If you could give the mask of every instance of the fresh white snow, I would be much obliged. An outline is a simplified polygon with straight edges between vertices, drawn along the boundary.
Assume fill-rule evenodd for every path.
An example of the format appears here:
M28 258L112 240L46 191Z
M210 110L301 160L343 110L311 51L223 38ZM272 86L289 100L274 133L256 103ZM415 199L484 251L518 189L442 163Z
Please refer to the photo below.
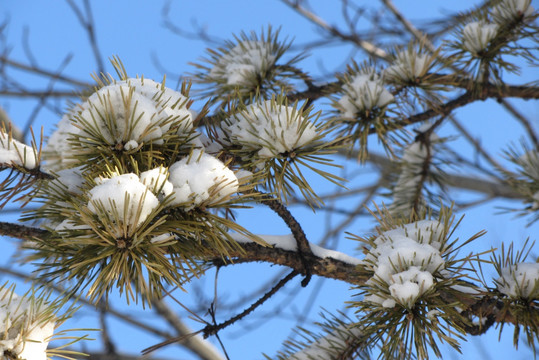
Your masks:
M431 66L433 60L426 54L419 53L414 49L407 49L397 53L396 58L393 64L384 70L383 75L384 79L388 81L415 81L415 79L426 74Z
M50 339L53 335L55 324L54 320L46 321L40 320L40 315L47 311L46 306L31 299L24 297L20 297L14 293L11 289L2 289L0 292L0 354L8 350L14 353L22 359L29 360L47 360L46 350Z
M364 261L374 272L374 276L365 283L375 290L365 297L364 301L380 304L384 307L394 307L397 303L407 308L412 308L416 302L423 294L434 286L434 274L444 269L445 263L442 257L444 229L443 224L433 220L424 220L404 225L395 229L384 232L374 240L374 245L367 255Z
M490 41L496 37L498 29L498 25L494 24L490 24L483 21L477 21L466 24L462 31L462 43L465 49L477 57L481 51L485 51Z
M98 213L100 209L104 210L111 220L118 221L127 226L132 231L145 221L152 211L159 206L159 202L156 196L150 191L146 185L142 183L137 175L132 173L128 174L116 175L109 178L102 178L96 186L89 190L90 199L88 205L88 209L94 213ZM121 232L118 232L117 236L121 236Z
M286 152L295 150L314 140L318 135L316 128L311 122L305 119L295 108L288 106L276 104L274 100L266 100L265 102L248 105L245 110L240 112L229 118L225 125L223 125L223 131L228 137L231 143L241 146L244 150L251 151L257 151L259 158L272 158L278 155Z
M363 263L361 260L350 256L344 253L337 251L323 248L315 244L309 243L312 253L319 258L330 258L353 265L359 265ZM288 234L286 235L256 235L266 242L268 244L280 249L288 251L297 251L297 242L292 234ZM253 240L242 234L234 233L230 233L230 236L236 241L242 243L249 243Z
M525 298L531 300L535 300L539 299L539 263L517 263L517 264L507 267L501 269L501 276L496 281L498 290L504 294L511 298Z
M394 101L393 95L384 87L382 81L375 75L363 74L359 73L352 77L349 82L345 83L343 87L344 94L338 102L340 108L343 113L344 117L351 118L355 118L358 113L373 109L374 108L381 108Z
M177 134L181 136L187 136L193 132L193 121L196 117L196 113L188 108L189 99L178 92L150 79L131 78L123 81L116 81L109 85L103 87L94 93L84 102L75 106L72 110L61 119L56 130L51 136L44 150L48 168L54 170L69 167L73 160L69 158L73 153L72 145L69 140L77 135L94 139L98 136L103 145L116 146L121 143L126 151L130 151L137 148L144 143L163 144L163 135L169 131L172 125L177 126ZM200 142L195 139L192 145L199 146Z
M165 197L169 195L173 192L173 185L169 180L168 182L169 173L168 169L164 167L159 167L140 173L140 181L149 188L152 193L157 196L161 195Z
M27 169L34 169L38 164L37 159L37 155L33 148L9 137L9 135L0 129L0 164L4 164L9 165L13 164L21 166Z
M190 157L186 157L170 166L169 171L170 175L168 180L172 183L174 197L170 205L180 205L185 206L185 210L189 210L204 203L206 205L216 204L225 198L237 192L239 187L238 180L234 172L218 159L201 151L194 151Z
M219 59L209 73L209 77L219 81L224 82L229 85L234 85L251 86L256 85L257 75L263 76L265 72L275 64L277 56L272 49L272 44L261 41L246 40L248 41L242 41L237 45L231 49Z
M91 95L85 103L80 106L81 110L75 117L77 123L81 123L78 119L94 120L97 128L105 139L112 145L122 142L129 143L132 139L138 143L152 140L156 144L163 143L163 134L167 132L173 123L181 122L182 130L191 131L193 115L186 107L188 99L178 92L162 86L161 84L149 79L138 79L119 81L100 89ZM108 124L107 115L114 118L113 124ZM136 143L131 143L130 147Z
M531 0L501 0L497 5L492 8L491 13L493 20L498 24L502 26L506 24L514 21L522 16L524 21L527 21L531 19L534 13L534 9L531 5Z

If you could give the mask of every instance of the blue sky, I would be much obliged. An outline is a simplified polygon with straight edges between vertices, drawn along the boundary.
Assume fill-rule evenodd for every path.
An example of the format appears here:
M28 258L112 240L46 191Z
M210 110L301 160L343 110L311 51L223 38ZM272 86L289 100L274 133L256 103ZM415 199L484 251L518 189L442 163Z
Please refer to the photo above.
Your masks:
M176 87L176 76L195 70L187 63L196 61L205 55L206 43L177 36L163 26L161 14L165 1L120 0L114 1L96 0L91 3L97 31L97 43L104 59L117 55L121 58L130 75L140 75L160 81L166 73L169 87ZM28 64L33 56L41 68L57 71L66 57L72 55L61 73L91 83L90 74L98 69L85 33L73 13L64 1L3 0L0 6L0 21L7 21L8 26L3 39L3 46L9 49L9 58ZM317 38L313 26L295 14L286 6L275 0L247 1L171 1L170 20L190 31L195 23L219 39L230 39L241 31L257 31L269 24L281 28L281 33L299 45ZM256 317L225 331L222 337L232 359L260 358L259 353L274 354L291 327L290 314L275 314L271 320ZM490 203L469 210L458 233L463 239L482 229L490 231L481 245L481 249L498 246L501 241L517 241L538 235L538 226L526 228L522 219L510 223L511 215L495 215L497 206L509 205L505 202ZM499 155L500 143L507 142L508 137L517 142L521 133L521 129L507 129L505 122L506 115L501 109L492 113L493 101L487 101L459 110L458 115L474 121L464 124L481 138L487 148L492 149ZM280 270L264 264L238 265L238 269L221 271L219 286L227 300L232 300L274 277ZM34 129L44 128L45 134L49 135L60 116L57 110L67 108L67 103L51 102L49 108L41 108L37 113L35 101L0 97L0 104L20 127L24 128L32 116ZM529 352L513 352L511 344L512 332L506 330L502 336L508 340L498 345L496 330L491 330L488 335L463 345L465 356L448 353L447 359L476 358L502 359L510 356L516 359L527 359ZM334 309L351 295L347 285L331 281L322 286L315 280L308 289L297 295L296 304L286 311L301 312L309 304L311 291L320 286L322 295L307 317L316 320L320 307ZM465 9L471 3L467 1L451 1L451 8L444 2L399 0L394 3L413 20L427 19L446 10ZM301 65L320 78L324 73L324 68L330 71L343 66L342 56L350 50L347 46L329 48L311 55ZM113 338L122 350L148 347L159 340L130 330L121 322L112 321L117 328ZM287 229L276 220L265 221L272 214L262 209L255 215L242 218L253 230L260 233L285 234ZM294 208L295 212L304 224L309 238L317 241L326 221L337 221L338 217L329 220L323 212L314 214L309 210ZM30 90L45 89L49 80L19 72L18 81ZM329 1L312 1L330 23L339 17L340 8ZM94 311L82 311L76 326L97 327ZM515 102L520 110L537 119L538 107L536 102ZM362 217L347 230L358 234L369 231L372 223ZM189 354L178 355L176 348L163 350L159 355L177 359L189 359ZM264 315L279 308L279 302L288 299L282 296L261 311ZM6 252L13 250L12 241L2 239L0 245ZM196 297L178 293L187 304L196 304ZM213 285L213 272L204 281L204 288L211 289ZM344 244L341 235L340 248L351 252L355 245ZM140 311L141 319L151 319L151 312L122 309L126 311ZM459 200L470 198L473 194L462 192ZM537 77L537 69L529 70L525 73ZM287 291L291 292L298 285L296 281ZM113 71L106 62L106 71ZM356 59L360 61L363 55L357 54ZM70 89L59 85L56 89Z

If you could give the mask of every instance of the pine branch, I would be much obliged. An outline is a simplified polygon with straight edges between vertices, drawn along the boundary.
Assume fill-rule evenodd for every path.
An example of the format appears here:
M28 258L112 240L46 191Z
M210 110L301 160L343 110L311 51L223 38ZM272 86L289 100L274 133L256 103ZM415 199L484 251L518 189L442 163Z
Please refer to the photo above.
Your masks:
M539 99L539 87L530 85L482 84L480 93L473 95L470 101L481 100L488 98L504 98L511 97L525 99ZM441 74L431 73L425 75L424 79L427 79L429 85L444 85L462 89L467 91L472 92L477 90L477 83L474 79L450 74ZM326 96L337 93L341 90L342 81L335 81L320 85L313 85L304 91L288 94L287 97L290 101L303 100L308 99L313 101ZM420 83L423 79L417 79ZM462 106L468 103L460 105Z
M479 93L469 91L458 97L448 102L433 109L430 109L421 113L413 115L403 120L395 122L393 125L398 128L428 120L436 116L447 116L454 110L478 100L483 100L490 98L517 97L523 99L535 99L539 98L539 88L523 86L508 86L500 87L493 85L485 85ZM377 132L375 128L371 128L368 134L374 134Z
M230 259L236 262L255 262L262 261L274 264L286 266L294 270L293 273L300 272L304 270L304 264L295 251L290 251L277 248L264 247L255 243L239 243L242 250L230 250ZM312 254L304 254L305 260L311 264L312 274L344 281L354 285L363 285L371 276L363 272L361 266L357 266L331 258L319 258ZM494 319L494 323L508 323L515 324L515 317L509 312L499 312L503 307L503 303L490 293L480 297L461 299L455 299L449 294L441 291L440 295L447 303L462 302L469 307L463 313L470 315ZM25 240L45 239L52 234L46 230L5 222L0 222L0 235L4 235ZM217 265L222 263L222 255L217 253L215 258L209 257L205 259ZM469 327L466 331L472 334L477 332L476 327ZM533 310L539 312L539 308Z
M267 262L288 267L301 273L304 269L304 264L296 251L289 251L278 248L264 247L254 243L240 243L242 250L229 252L229 258L233 263L244 262ZM312 274L328 278L344 281L353 284L360 284L367 280L367 276L363 275L361 269L355 265L331 258L320 258L314 255L308 254L304 254L305 260L310 264L311 268ZM206 259L212 261L216 265L220 265L224 262L220 256Z
M5 222L0 222L0 235L3 235L24 240L30 241L36 238L45 239L51 235L49 231L42 229L16 224Z
M447 115L453 110L478 100L484 100L488 98L492 98L501 99L511 97L523 99L539 99L539 87L535 86L521 85L509 85L483 84L479 93L477 90L477 84L473 79L467 78L457 75L433 74L426 74L424 78L428 80L428 85L444 85L462 89L468 92L442 105L435 109L431 109L419 114L413 115L406 119L399 122L394 123L396 128L423 121L438 115ZM310 102L338 93L342 87L342 81L338 80L320 85L311 84L306 90L287 94L286 98L291 102L306 100ZM210 124L218 124L222 119L222 115L217 114L206 116L201 123ZM375 129L371 129L370 134L376 133ZM423 80L418 79L418 83Z
M297 243L298 254L303 264L303 273L306 275L302 283L302 287L306 287L311 278L311 265L306 259L305 255L313 255L309 243L301 226L286 207L279 201L266 193L261 201L261 203L267 206L281 217L281 218L287 225L291 231Z

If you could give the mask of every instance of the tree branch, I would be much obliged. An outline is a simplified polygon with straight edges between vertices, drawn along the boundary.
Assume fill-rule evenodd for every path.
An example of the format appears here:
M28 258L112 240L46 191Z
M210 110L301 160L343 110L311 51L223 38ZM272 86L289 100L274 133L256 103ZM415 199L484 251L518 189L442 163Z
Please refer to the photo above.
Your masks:
M291 231L296 241L299 256L303 264L303 272L305 277L301 284L305 288L311 279L310 263L306 259L305 255L313 255L309 243L301 226L286 207L281 202L265 193L261 203L267 206L277 214L284 221Z
M278 248L274 248L261 246L255 243L239 243L243 250L229 250L229 257L232 261L249 262L255 262L260 261L269 262L274 264L286 266L301 273L304 269L304 264L296 251L289 251ZM355 265L331 258L320 258L311 253L304 253L305 260L309 262L311 266L312 273L316 275L348 282L352 284L360 284L368 279L360 273ZM5 222L0 222L0 235L31 241L37 239L46 239L51 236L51 232L47 230L16 224ZM222 264L222 254L216 253L214 257L209 256L205 259L216 264Z
M4 222L0 222L0 235L3 235L24 240L31 241L36 239L46 239L50 236L50 232L46 230L12 223Z
M239 244L243 250L230 250L229 259L233 262L253 262L262 261L285 266L294 270L289 276L303 270L304 264L298 256L296 251L291 251L278 248L264 247L253 242ZM331 258L320 258L312 254L304 254L306 260L310 262L313 274L332 279L344 281L353 285L362 285L372 276L360 266ZM468 307L465 311L469 314L479 316L493 315L496 323L516 323L515 317L509 312L500 312L504 304L499 300L495 299L491 293L464 301ZM52 234L46 230L10 223L0 222L0 235L5 235L25 240L33 240L36 238L45 239ZM218 266L223 262L222 254L215 253L215 257L208 257L204 260L211 261ZM457 300L442 292L440 295L450 302ZM476 331L470 328L470 332Z

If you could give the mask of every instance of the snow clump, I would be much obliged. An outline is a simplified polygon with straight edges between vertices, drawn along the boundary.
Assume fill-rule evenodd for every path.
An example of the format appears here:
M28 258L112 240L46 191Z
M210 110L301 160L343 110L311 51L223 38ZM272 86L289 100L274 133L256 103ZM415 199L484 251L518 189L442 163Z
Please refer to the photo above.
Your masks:
M529 179L525 179L529 184L533 195L531 195L531 206L532 210L539 210L539 191L537 191L535 184L539 183L539 152L532 150L527 152L515 159L517 164L523 168L519 172L519 173Z
M383 85L381 81L375 77L374 80L369 74L357 74L343 85L344 96L337 102L343 113L344 117L351 118L355 118L359 112L360 113L376 108L381 108L394 101L394 97Z
M463 28L462 33L462 43L465 49L475 56L479 56L478 54L483 51L487 49L489 43L496 37L498 29L498 25L494 24L490 24L483 21L477 21L468 24Z
M0 292L0 319L1 323L0 336L0 354L3 355L8 352L14 355L19 359L32 360L47 360L46 349L55 329L55 323L53 318L48 315L49 310L46 305L37 300L19 296L9 289L2 289Z
M167 168L161 166L141 173L140 176L140 181L150 189L151 192L157 196L165 197L173 193L173 185L169 180L168 182L169 172Z
M13 164L29 169L34 169L38 164L37 155L32 147L24 144L12 138L6 133L0 129L0 164L5 164L9 166Z
M405 82L410 81L416 81L416 79L426 75L433 63L433 58L427 54L422 54L412 49L408 49L397 53L396 58L393 64L384 70L384 79L390 82L395 81L401 81Z
M361 338L361 327L353 327L349 325L341 324L330 333L325 336L319 338L297 353L293 354L288 358L291 360L322 360L340 358L344 350L349 347L349 344L359 342Z
M498 290L510 298L515 299L522 298L530 300L535 300L539 299L539 263L517 263L517 264L507 267L501 269L501 276L496 281Z
M96 180L98 184L89 191L90 199L88 205L88 209L95 214L99 214L103 209L111 221L119 221L128 227L131 232L144 222L153 210L159 206L159 202L157 198L139 178L136 174L130 173L129 174L115 175L110 178L100 178ZM116 236L121 236L120 231Z
M165 87L161 84L149 79L137 78L132 78L122 81L117 81L101 88L94 93L83 103L79 104L61 119L56 130L51 136L45 148L49 168L56 169L68 167L73 160L68 157L74 153L73 144L77 136L92 139L96 144L105 145L129 151L135 149L145 142L151 142L158 145L164 143L163 137L173 126L177 127L177 135L189 135L193 130L193 121L196 117L195 113L187 108L190 100L179 92Z
M432 143L440 138L433 132L429 136L429 141L414 141L405 148L401 159L402 167L393 191L393 201L388 210L393 214L398 214L408 216L412 208L417 195L418 186L420 186L422 180L425 162L430 162L430 158L434 156L435 152L435 148ZM433 125L429 124L425 124L417 130L420 134L426 131Z
M239 185L238 180L234 172L218 159L201 151L194 151L190 156L186 157L170 166L169 170L170 174L169 179L170 183L172 183L174 196L170 205L185 205L185 210L190 210L199 205L208 205L215 204L238 191Z
M52 182L61 189L64 189L71 193L82 194L82 187L84 182L84 178L82 176L82 168L70 168L56 171L57 178ZM61 183L61 187L59 186Z
M522 167L524 173L533 179L539 181L539 152L532 150L527 152L518 158L516 162Z
M268 69L274 66L277 59L277 54L273 51L271 43L261 41L247 40L241 42L230 50L219 59L209 73L209 77L215 80L231 85L249 86L256 85L257 78L263 78Z
M440 222L432 220L424 220L405 225L395 229L384 232L374 240L374 245L364 260L365 264L373 270L374 274L366 283L372 290L363 300L375 303L387 308L391 308L398 304L406 308L410 309L423 294L434 287L435 281L434 274L444 269L445 262L441 255L444 250L444 226Z
M278 104L273 100L267 100L261 103L250 104L242 111L229 118L223 126L224 132L232 144L241 146L243 150L250 152L255 151L260 158L269 159L285 153L293 151L311 142L317 138L318 134L317 130L313 123L304 118L298 110L293 107Z
M525 22L532 18L534 13L534 9L531 5L531 0L503 0L491 10L491 14L493 18L494 22L502 26L508 23L511 23L518 19L522 18Z

